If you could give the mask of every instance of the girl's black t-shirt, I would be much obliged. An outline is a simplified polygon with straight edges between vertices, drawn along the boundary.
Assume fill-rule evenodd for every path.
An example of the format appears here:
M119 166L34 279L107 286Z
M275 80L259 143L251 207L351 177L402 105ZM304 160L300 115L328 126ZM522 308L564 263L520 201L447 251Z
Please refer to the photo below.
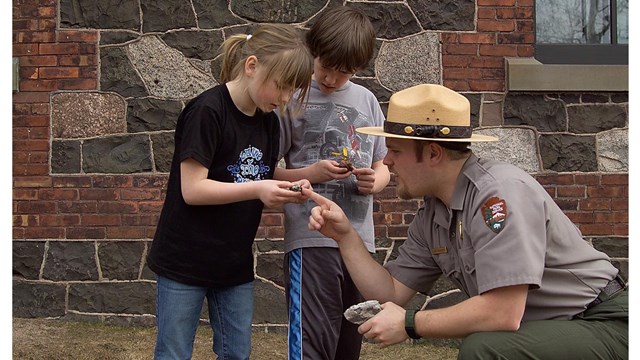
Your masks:
M271 179L277 164L279 141L279 121L274 112L265 113L258 110L254 116L246 116L234 104L225 84L207 90L189 102L179 116L175 133L175 146L165 200L151 248L147 260L149 268L159 275L187 284L210 287L239 285L254 280L252 246L261 218L263 204L259 199L220 205L187 205L181 193L180 162L191 157L209 169L208 178L217 181L235 183Z

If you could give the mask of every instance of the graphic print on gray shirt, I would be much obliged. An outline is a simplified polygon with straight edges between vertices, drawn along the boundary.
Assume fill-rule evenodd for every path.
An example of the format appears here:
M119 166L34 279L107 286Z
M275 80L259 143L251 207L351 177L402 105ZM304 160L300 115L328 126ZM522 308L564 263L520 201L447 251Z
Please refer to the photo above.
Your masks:
M384 115L375 96L365 88L349 81L344 87L329 95L321 93L314 80L311 87L309 99L304 108L304 113L291 119L281 118L281 154L284 158L288 168L302 168L327 159L349 164L356 168L370 168L374 162L381 161L387 152L383 138L359 134L354 129L366 126L383 126ZM344 211L365 242L369 251L374 251L372 208L373 204L372 196L358 193L356 182L356 177L353 175L343 180L334 180L319 184L312 184L315 191L337 203ZM309 231L307 226L310 210L317 205L310 201L302 205L292 204L285 205L285 252L296 248L321 246L336 247L335 241L326 238L316 231Z

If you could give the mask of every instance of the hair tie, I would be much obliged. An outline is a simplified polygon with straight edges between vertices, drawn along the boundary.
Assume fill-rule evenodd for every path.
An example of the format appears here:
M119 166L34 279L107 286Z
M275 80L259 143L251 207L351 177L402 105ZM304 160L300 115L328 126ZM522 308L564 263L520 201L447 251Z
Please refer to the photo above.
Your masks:
M252 36L253 35L250 34L246 35L246 41L250 40Z

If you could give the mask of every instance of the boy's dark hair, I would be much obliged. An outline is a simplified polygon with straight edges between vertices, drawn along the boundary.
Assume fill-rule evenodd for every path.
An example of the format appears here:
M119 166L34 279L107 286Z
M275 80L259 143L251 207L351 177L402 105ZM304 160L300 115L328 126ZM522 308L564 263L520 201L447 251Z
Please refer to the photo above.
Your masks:
M355 72L365 68L372 57L375 47L375 31L371 22L365 13L358 9L345 6L338 6L321 13L306 35L306 42L314 58L319 58L324 66L350 72Z

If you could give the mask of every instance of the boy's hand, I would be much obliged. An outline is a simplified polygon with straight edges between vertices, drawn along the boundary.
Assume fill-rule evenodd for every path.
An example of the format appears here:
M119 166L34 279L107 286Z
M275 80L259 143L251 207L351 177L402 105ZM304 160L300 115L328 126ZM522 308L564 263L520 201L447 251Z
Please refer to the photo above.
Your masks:
M311 210L311 214L309 218L309 229L313 230L317 230L322 234L333 239L338 242L351 233L355 231L341 208L335 203L321 195L307 189L303 189L303 194L318 204L318 205Z
M356 177L356 182L357 188L360 193L365 195L372 194L375 182L375 171L370 168L359 168L352 171L352 172Z
M344 179L350 176L351 172L347 169L343 167L340 167L338 162L331 160L321 160L311 166L314 182L319 183L328 181L333 180L337 180Z

